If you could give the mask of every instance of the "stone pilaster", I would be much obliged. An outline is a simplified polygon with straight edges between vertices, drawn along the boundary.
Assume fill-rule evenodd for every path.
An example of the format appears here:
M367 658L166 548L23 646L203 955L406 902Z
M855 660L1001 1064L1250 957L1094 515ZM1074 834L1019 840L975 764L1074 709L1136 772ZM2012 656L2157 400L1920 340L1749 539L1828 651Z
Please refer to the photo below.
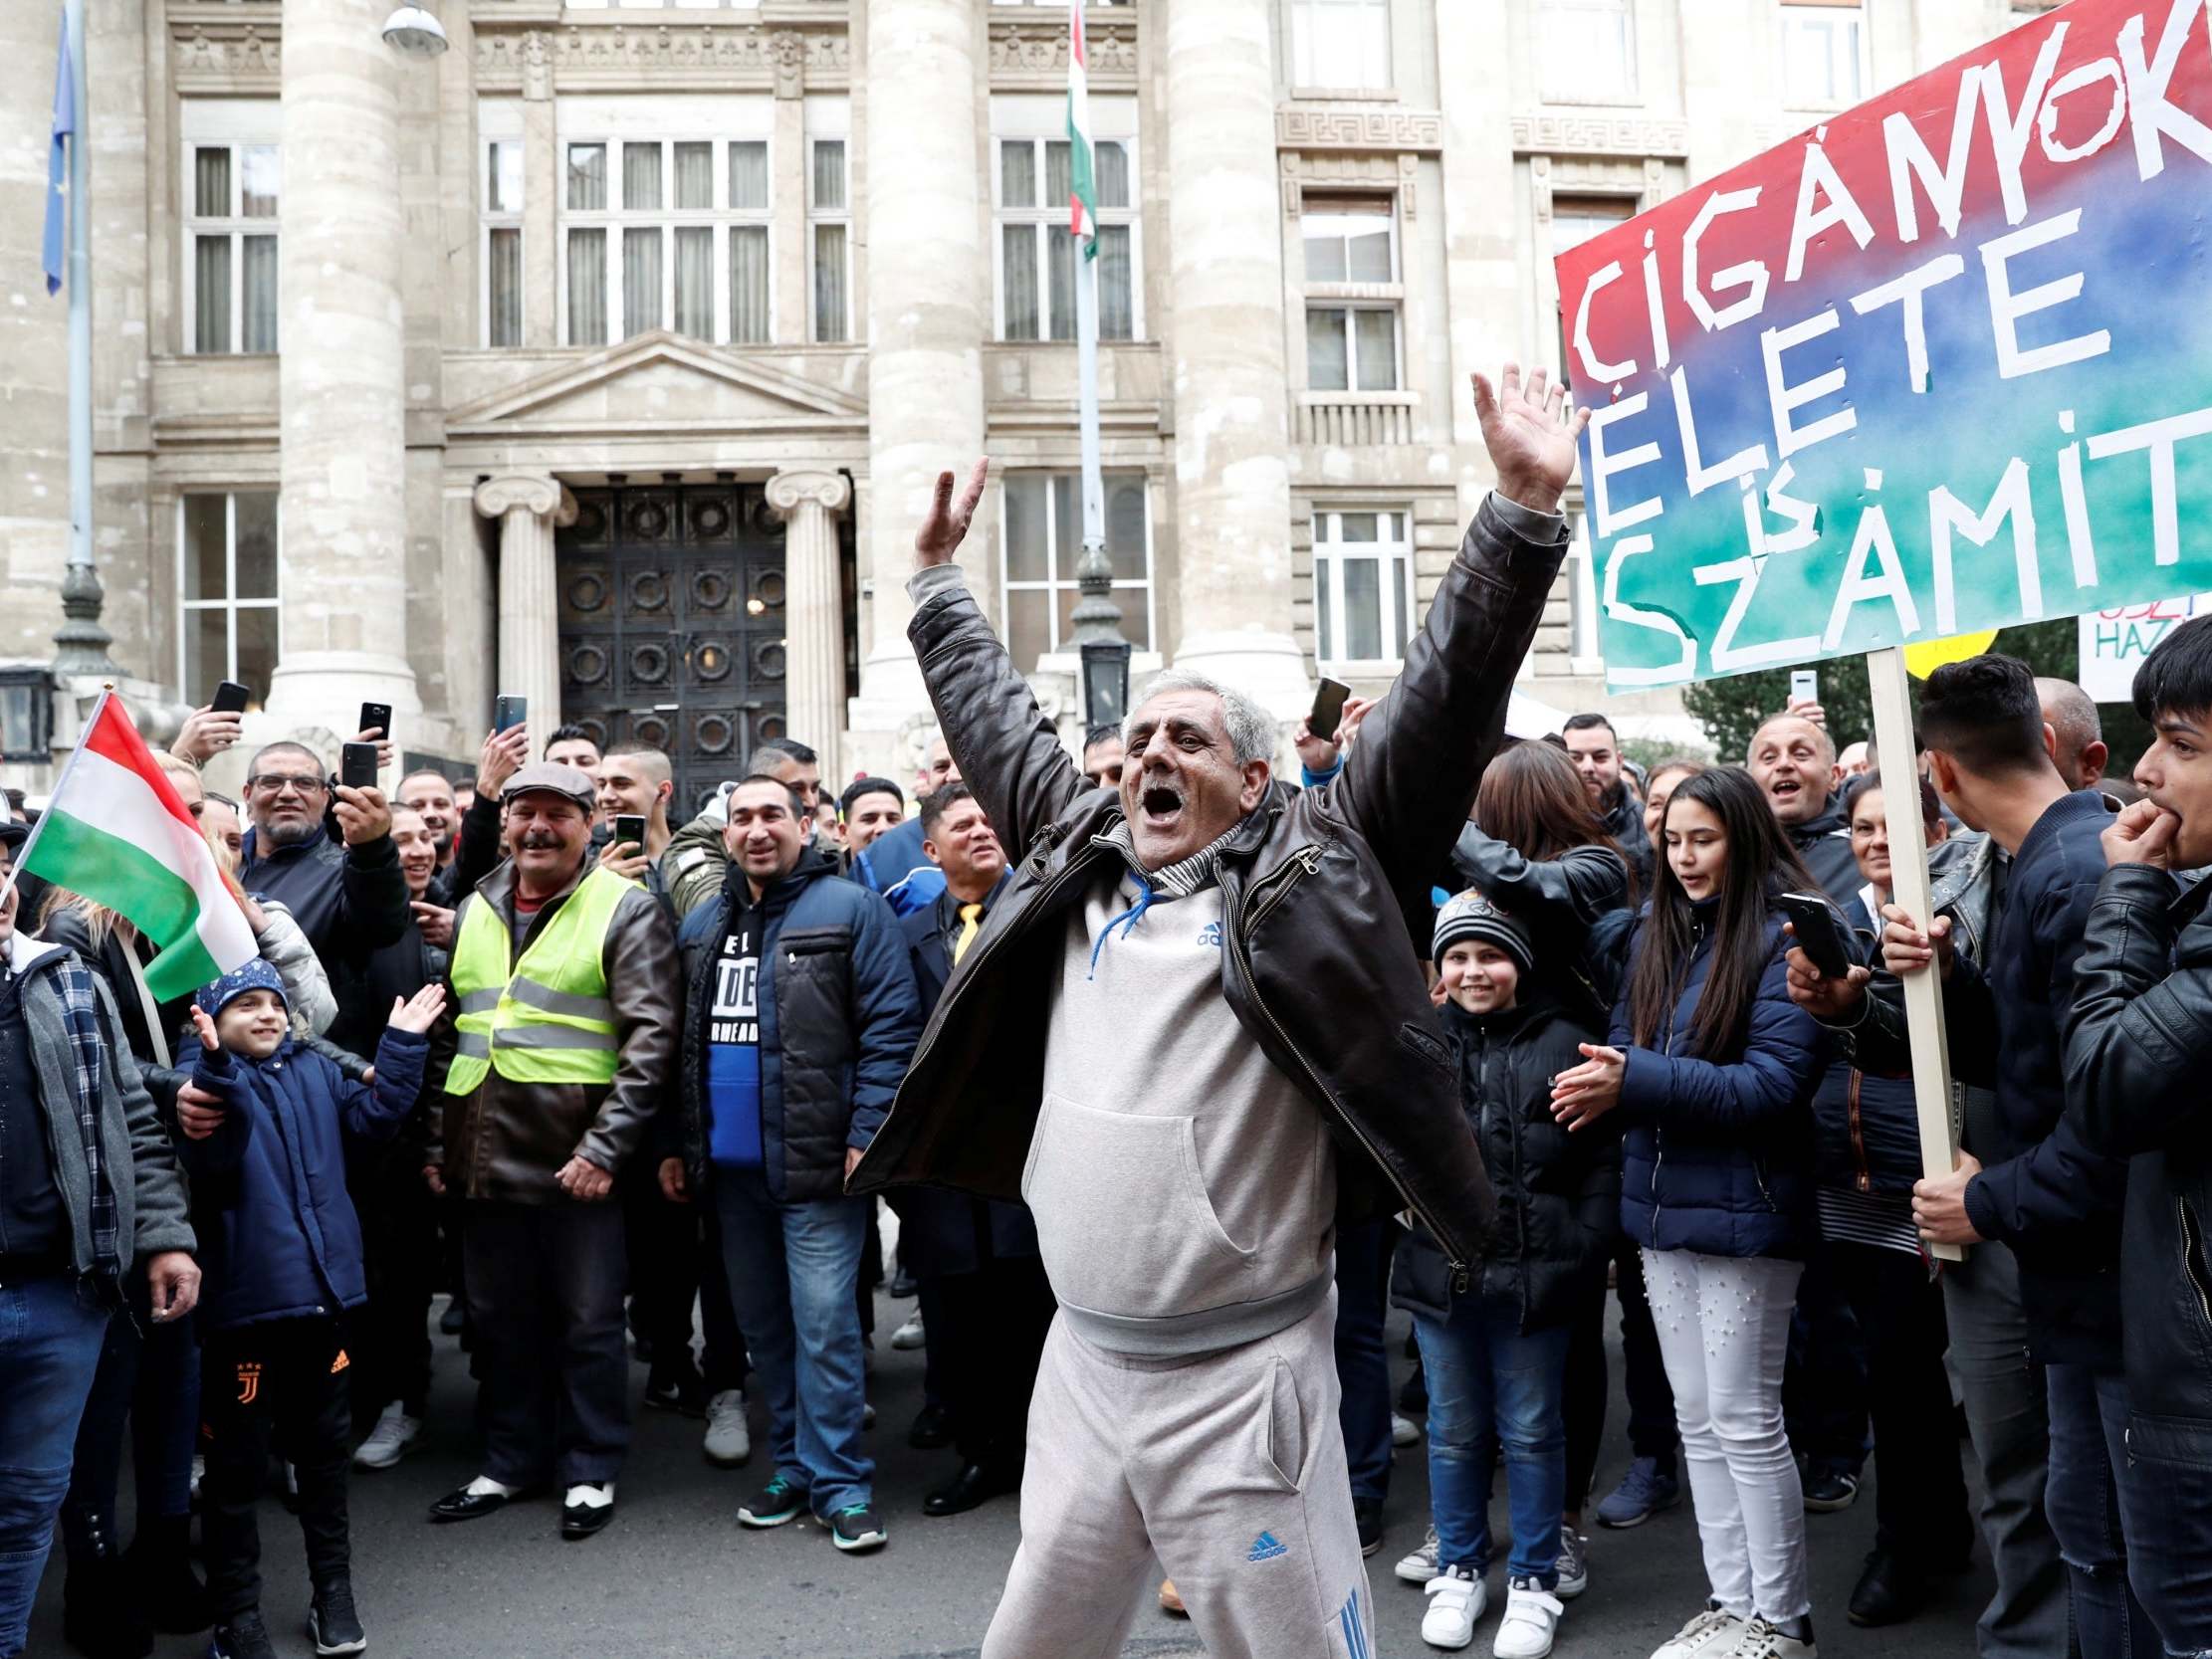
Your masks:
M845 775L837 762L844 716L844 645L835 515L849 506L852 492L845 477L831 472L806 470L781 473L769 481L766 493L769 505L785 522L785 731L819 751L821 776L832 780Z
M894 740L927 707L918 666L904 633L911 610L903 585L913 569L912 544L941 470L965 478L984 446L982 353L991 315L976 93L983 43L981 10L966 0L866 0L865 50L881 73L854 79L856 101L865 96L865 181L866 311L869 332L870 484L865 569L872 583L872 634L865 646L860 697L851 708L852 757L872 767L892 767ZM979 595L989 593L996 515L988 506L979 514L963 556Z
M397 162L398 75L423 68L398 58L380 39L385 0L294 0L284 14L280 265L280 500L284 597L284 649L268 695L268 714L282 723L351 734L360 700L388 702L398 717L421 713L405 647L405 389L400 263L405 241Z
M572 521L575 507L554 480L541 475L509 474L490 479L475 490L475 511L500 524L497 692L526 696L535 753L560 722L560 677L554 525Z
M1311 691L1292 631L1285 325L1268 0L1167 0L1165 62L1169 188L1170 289L1175 309L1173 356L1179 615L1176 662L1248 692L1286 722L1305 714Z

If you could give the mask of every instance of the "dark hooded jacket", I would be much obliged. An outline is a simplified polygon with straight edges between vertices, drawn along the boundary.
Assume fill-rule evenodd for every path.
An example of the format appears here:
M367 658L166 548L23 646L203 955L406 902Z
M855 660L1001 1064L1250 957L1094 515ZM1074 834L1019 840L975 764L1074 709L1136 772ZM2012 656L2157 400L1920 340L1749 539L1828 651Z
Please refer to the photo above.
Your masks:
M1865 883L1852 849L1848 825L1839 797L1831 797L1819 815L1804 824L1786 826L1789 838L1823 892L1840 908L1849 906Z

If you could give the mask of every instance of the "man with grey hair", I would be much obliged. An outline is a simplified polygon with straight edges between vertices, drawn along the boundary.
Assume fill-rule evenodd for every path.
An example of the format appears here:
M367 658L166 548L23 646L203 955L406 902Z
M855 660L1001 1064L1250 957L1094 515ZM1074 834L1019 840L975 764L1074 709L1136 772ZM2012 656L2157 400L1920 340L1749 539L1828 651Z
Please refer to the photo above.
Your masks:
M1337 1227L1411 1208L1439 1240L1455 1278L1467 1274L1493 1205L1415 945L1433 926L1429 893L1501 736L1512 676L1531 642L1569 533L1559 508L1583 415L1565 410L1562 387L1508 364L1498 389L1477 375L1473 398L1495 477L1391 693L1365 722L1357 759L1327 786L1296 792L1273 778L1277 723L1237 692L1188 672L1161 676L1128 720L1119 788L1092 787L1069 758L953 561L988 480L980 462L957 506L949 473L918 535L912 639L953 756L1015 867L956 965L892 1110L848 1185L854 1193L923 1181L1029 1204L1059 1307L1031 1403L1020 1547L982 1652L989 1659L1101 1659L1119 1652L1155 1553L1216 1656L1346 1659L1372 1652L1373 1620L1337 1411L1332 1261ZM1548 1584L1528 1579L1510 1593L1557 1609Z
M2099 788L2104 776L2109 752L2101 736L2101 724L2097 704L2078 683L2052 677L2038 677L2034 683L2046 726L2054 735L2053 759L2070 790Z

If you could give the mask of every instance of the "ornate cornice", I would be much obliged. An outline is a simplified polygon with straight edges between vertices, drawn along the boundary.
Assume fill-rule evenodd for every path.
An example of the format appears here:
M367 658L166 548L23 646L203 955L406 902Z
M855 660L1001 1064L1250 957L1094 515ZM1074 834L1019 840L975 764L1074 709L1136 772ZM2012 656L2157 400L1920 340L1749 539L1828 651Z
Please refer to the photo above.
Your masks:
M850 483L842 474L818 470L795 470L777 474L769 480L765 491L767 503L780 517L788 520L803 505L811 504L833 514L842 511L851 500Z
M1688 137L1686 121L1594 113L1573 114L1517 113L1511 119L1513 149L1518 153L1599 154L1636 156L1687 157Z
M1069 29L1063 17L1047 13L1032 18L994 18L989 33L989 69L993 87L1004 90L1064 91L1069 61ZM1136 26L1124 9L1096 10L1085 11L1089 88L1100 91L1134 91L1137 84L1138 56Z
M248 19L195 20L171 35L172 79L177 93L190 96L275 94L281 91L281 30L273 7L267 14L257 14Z
M1277 146L1306 152L1331 150L1433 152L1442 149L1441 113L1387 106L1321 106L1287 105L1276 108Z
M560 29L488 29L480 18L476 33L477 82L480 92L519 91L538 99L553 92L634 87L645 82L660 90L757 90L794 98L805 90L840 90L850 85L849 41L842 28L805 29L726 24L572 23Z

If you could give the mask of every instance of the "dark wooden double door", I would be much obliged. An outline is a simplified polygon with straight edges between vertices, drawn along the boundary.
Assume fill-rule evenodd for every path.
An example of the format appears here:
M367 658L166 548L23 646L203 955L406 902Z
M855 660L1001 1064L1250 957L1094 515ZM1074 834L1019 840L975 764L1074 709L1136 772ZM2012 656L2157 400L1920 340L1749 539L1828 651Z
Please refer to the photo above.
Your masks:
M785 609L784 526L769 508L759 482L704 485L628 484L575 488L576 521L556 531L562 718L587 729L604 750L635 743L664 749L672 759L677 790L672 820L681 823L725 781L743 776L756 747L785 730Z

